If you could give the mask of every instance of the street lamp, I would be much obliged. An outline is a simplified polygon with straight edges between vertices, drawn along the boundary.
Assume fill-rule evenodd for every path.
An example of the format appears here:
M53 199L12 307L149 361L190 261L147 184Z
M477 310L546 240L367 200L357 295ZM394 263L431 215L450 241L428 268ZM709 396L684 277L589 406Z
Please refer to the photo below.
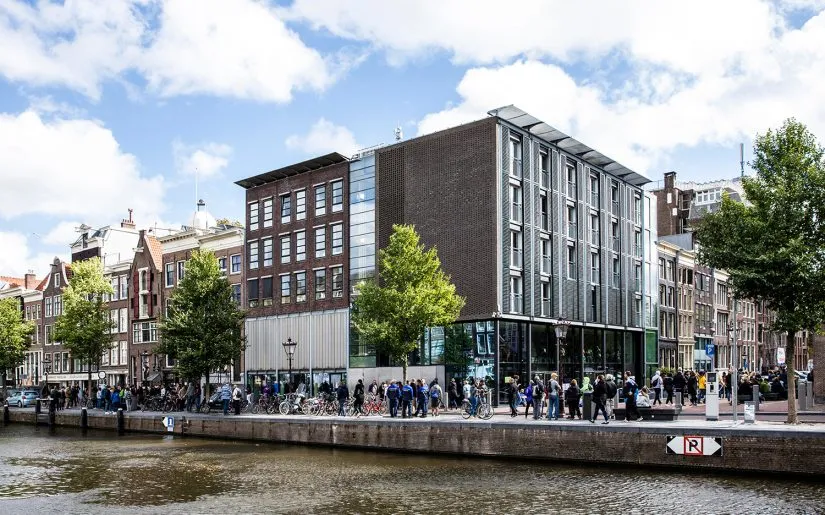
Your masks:
M292 364L296 346L297 346L297 342L293 342L289 337L287 341L282 343L284 349L287 355L288 359L289 372L288 379L288 383L291 388L291 382Z
M48 376L51 371L51 365L52 361L50 356L47 354L42 361L44 368L45 379L47 388L48 388Z
M732 421L736 425L738 417L737 411L738 383L738 366L734 359L738 357L737 340L737 334L741 329L743 316L738 314L738 299L734 299L734 319L728 323L729 336L731 339L730 355L731 359L731 371L729 378L731 385Z
M571 324L565 317L561 317L557 322L554 329L557 340L556 353L556 361L559 372L559 381L564 381L561 372L561 363L560 359L564 354L563 349L562 349L569 328Z

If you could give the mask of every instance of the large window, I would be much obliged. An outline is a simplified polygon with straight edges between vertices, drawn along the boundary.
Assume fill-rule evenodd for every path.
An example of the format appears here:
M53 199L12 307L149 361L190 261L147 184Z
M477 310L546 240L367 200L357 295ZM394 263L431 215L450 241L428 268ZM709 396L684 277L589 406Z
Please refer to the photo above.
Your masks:
M314 282L315 300L322 300L326 298L326 269L319 269L314 271Z
M239 306L240 306L241 302L241 285L239 284L232 284L232 299L235 304Z
M156 322L137 322L133 324L133 342L136 343L157 342L157 326Z
M331 226L332 228L332 255L340 255L343 251L343 224L335 224Z
M297 190L296 193L296 220L302 220L306 218L306 190Z
M263 200L263 227L266 228L272 227L273 223L273 198L268 198Z
M185 261L177 261L177 278L178 284L184 278L185 274L185 268L186 264ZM142 287L141 285L141 290L148 290L148 285L144 284L144 281L141 281Z
M295 272L296 298L296 302L306 302L307 291L306 276L306 272Z
M509 172L512 176L522 178L522 150L521 141L517 138L511 137L510 140L510 147L509 147L511 159Z
M591 213L590 218L590 241L592 245L599 245L600 241L600 229L599 216L595 213Z
M281 222L283 224L289 223L291 220L291 198L290 194L285 194L280 196Z
M523 267L523 240L521 231L511 230L511 261L510 266L519 269Z
M544 316L549 316L551 313L551 303L552 299L551 290L551 286L549 282L545 281L541 283L541 314Z
M248 268L251 270L257 269L259 266L259 241L253 241L248 244L249 256L249 263Z
M120 300L120 289L119 284L120 278L119 276L115 276L110 278L112 289L111 300L114 301Z
M236 274L241 272L241 254L231 255L231 274Z
M48 317L52 317L53 310L52 309L52 297L46 297L45 300L45 316Z
M510 185L511 207L511 219L513 222L522 223L522 213L523 205L522 190L520 186Z
M547 239L541 239L541 255L540 272L547 275L551 274L551 240Z
M174 263L165 263L165 287L169 288L174 286L175 268Z
M280 242L280 260L281 264L285 264L289 263L290 259L290 252L291 240L290 236L286 235L281 237Z
M249 203L248 207L249 217L249 230L257 230L259 226L259 206L258 201Z
M261 279L261 294L262 302L264 306L271 306L273 302L273 277L265 277Z
M546 188L550 188L549 160L547 151L542 149L539 155L539 161L540 175L541 187Z
M251 308L257 307L259 304L260 296L259 283L259 279L251 279L247 281L247 292L248 306Z
M575 205L567 205L567 216L568 230L567 235L571 238L576 238L577 234L577 214Z
M568 244L567 249L567 275L568 279L576 279L577 275L576 268L576 249L575 244Z
M511 302L510 311L514 313L523 313L523 282L521 276L511 276L510 278Z
M600 206L599 189L599 179L598 175L589 175L590 189L590 203L592 207L597 208Z
M545 231L550 231L549 214L549 203L548 198L546 193L542 193L540 197L540 228Z
M590 280L592 284L600 284L600 257L599 252L591 252L590 267L591 269Z
M280 276L281 303L286 304L290 303L291 299L291 283L289 274L285 274Z
M315 187L315 216L320 216L326 214L326 185L320 185Z
M273 265L273 243L272 238L266 238L262 240L263 248L263 266L268 267Z
M322 258L326 256L326 250L325 246L326 236L326 227L319 227L315 229L315 258Z
M332 279L332 294L333 298L339 298L343 297L343 266L331 267Z
M332 185L332 212L340 212L343 208L343 181L338 180L331 183Z
M568 162L567 161L566 166L567 193L568 197L576 198L577 192L576 167L574 163Z
M296 258L295 256L296 261L302 261L306 259L306 231L302 231L295 232L295 244L296 252L295 250Z

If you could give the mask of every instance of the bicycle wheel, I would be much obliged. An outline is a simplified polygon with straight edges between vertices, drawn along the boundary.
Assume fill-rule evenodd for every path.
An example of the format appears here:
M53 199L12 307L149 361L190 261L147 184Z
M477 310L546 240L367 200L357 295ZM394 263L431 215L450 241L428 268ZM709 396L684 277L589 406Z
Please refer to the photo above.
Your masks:
M469 401L465 400L464 400L461 405L460 409L461 411L461 415L464 419L468 419L472 416L471 409L471 405Z
M380 404L378 407L378 414L383 415L381 416L385 415L390 412L389 411L389 402L388 398L385 398Z
M287 415L290 414L291 408L290 404L288 401L284 401L280 404L279 408L279 412L283 415Z
M488 404L482 404L479 408L479 417L483 420L488 420L493 417L494 412L493 407Z
M211 409L211 405L207 402L201 405L201 413L208 414L210 413Z

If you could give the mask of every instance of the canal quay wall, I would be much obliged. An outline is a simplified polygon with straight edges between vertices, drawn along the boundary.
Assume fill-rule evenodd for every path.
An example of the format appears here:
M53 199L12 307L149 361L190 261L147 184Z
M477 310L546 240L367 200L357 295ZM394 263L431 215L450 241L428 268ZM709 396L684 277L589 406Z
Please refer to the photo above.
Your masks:
M784 426L780 424L761 424L733 426L723 422L618 422L607 425L561 421L551 422L513 419L501 416L488 421L464 420L453 415L426 419L351 418L288 416L232 416L173 413L167 415L175 420L171 430L164 424L165 414L144 412L124 413L124 432L167 434L183 436L418 453L611 465L640 467L675 468L683 471L734 472L740 474L774 474L799 477L825 477L825 460L814 459L825 455L825 427L820 425ZM89 411L88 429L118 431L118 416ZM55 420L56 426L81 427L80 410L57 412ZM35 424L35 413L29 410L11 410L11 423ZM48 416L42 413L37 420L40 425L48 425Z

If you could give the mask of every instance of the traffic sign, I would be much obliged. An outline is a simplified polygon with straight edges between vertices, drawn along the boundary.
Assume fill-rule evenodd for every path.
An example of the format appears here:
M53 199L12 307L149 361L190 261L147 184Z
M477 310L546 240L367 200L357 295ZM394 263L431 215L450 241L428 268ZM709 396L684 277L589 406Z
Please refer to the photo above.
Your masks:
M722 456L722 437L716 437L692 436L687 435L683 436L667 436L666 453L690 456Z
M705 347L705 353L709 356L713 356L715 353L715 345L712 343L707 343Z

